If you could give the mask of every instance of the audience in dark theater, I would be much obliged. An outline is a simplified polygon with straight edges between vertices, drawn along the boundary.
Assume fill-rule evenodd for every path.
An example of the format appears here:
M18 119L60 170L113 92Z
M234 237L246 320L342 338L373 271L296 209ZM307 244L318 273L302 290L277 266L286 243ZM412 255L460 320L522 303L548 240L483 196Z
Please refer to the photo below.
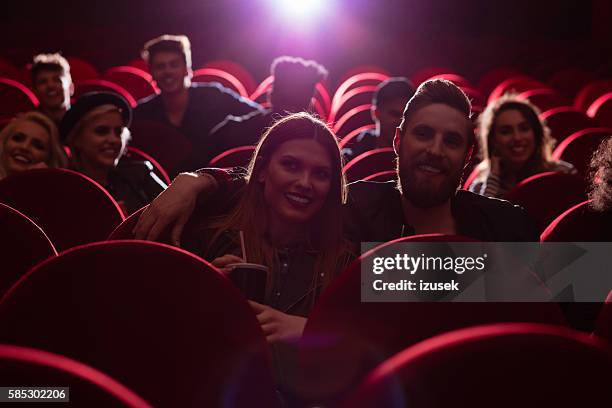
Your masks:
M157 95L153 95L139 102L134 114L136 120L153 120L172 125L180 130L193 144L199 155L197 161L213 158L212 152L217 150L217 142L209 137L210 131L228 115L244 115L261 109L260 105L243 97L218 83L191 83L192 74L191 46L187 36L162 35L146 43L142 51L142 57L147 63L153 77L161 93Z
M148 203L167 187L154 172L151 163L139 161L120 161L126 150L130 137L129 127L132 117L131 109L125 100L116 94L106 93L91 93L80 97L67 113L61 123L61 137L65 144L70 147L71 155L69 162L70 168L85 174L107 189L128 214L135 211Z
M515 406L612 406L612 281L608 272L612 248L612 53L608 52L612 6L602 1L550 7L534 2L446 5L444 14L424 1L417 7L369 2L244 2L237 8L220 1L187 6L147 4L124 19L112 0L88 15L50 3L50 22L66 16L65 34L51 33L40 19L21 22L45 37L16 31L0 56L0 382L0 403L38 387L67 387L73 406L149 408L198 407L471 407L504 405L505 398ZM15 28L18 5L6 10L5 32ZM316 3L344 13L312 14L308 8Z
M231 115L213 129L210 137L219 142L220 150L216 153L220 153L230 148L257 144L260 137L266 128L270 127L274 121L282 115L304 111L311 111L311 101L314 95L316 84L324 80L328 74L327 70L317 62L296 57L283 56L275 59L271 65L270 72L274 79L272 87L268 93L268 100L269 108L264 111L251 113L243 116ZM203 167L207 162L199 162Z
M58 53L54 54L39 54L34 57L31 69L31 77L33 90L40 103L38 110L48 116L58 125L66 112L70 107L70 99L74 92L74 85L71 78L69 62Z
M414 87L408 79L403 77L394 77L386 80L379 84L375 93L372 99L371 116L375 124L375 128L363 131L352 141L349 146L343 149L343 154L347 163L352 159L367 151L378 148L387 147L392 147L396 129L399 125L401 121L404 108L409 99L414 95Z
M65 153L60 143L58 129L51 119L39 112L31 111L20 115L14 119L0 131L0 179L15 173L38 168L59 168L67 166Z
M490 197L503 197L511 188L522 180L537 173L547 172L576 173L573 165L563 161L553 160L551 156L555 141L551 136L545 121L539 118L540 110L529 101L512 94L501 97L487 106L485 110L479 117L479 139L483 161L476 167L478 175L468 190Z

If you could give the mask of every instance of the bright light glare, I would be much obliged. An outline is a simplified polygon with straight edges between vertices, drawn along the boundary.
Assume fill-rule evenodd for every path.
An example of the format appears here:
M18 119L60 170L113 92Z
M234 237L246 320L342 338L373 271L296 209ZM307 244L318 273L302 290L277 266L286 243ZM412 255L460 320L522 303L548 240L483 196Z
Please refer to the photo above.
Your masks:
M287 19L289 23L303 22L321 17L325 10L327 4L331 0L274 0L271 5L273 7L277 7L281 17Z

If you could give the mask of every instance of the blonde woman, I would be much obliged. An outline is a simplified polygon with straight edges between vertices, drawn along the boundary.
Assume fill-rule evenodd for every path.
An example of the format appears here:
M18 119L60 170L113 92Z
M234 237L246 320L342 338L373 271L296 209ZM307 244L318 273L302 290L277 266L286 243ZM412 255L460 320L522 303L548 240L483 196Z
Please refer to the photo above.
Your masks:
M38 168L55 168L66 167L67 163L65 154L60 143L58 129L51 119L39 112L31 111L20 115L11 121L0 133L0 179L15 173Z
M148 203L167 187L165 183L154 174L152 163L145 161L120 161L130 138L129 126L133 112L127 102L119 95L108 93L90 93L81 97L64 116L60 126L62 139L66 145L70 147L71 155L69 164L72 169L80 172L102 185L115 198L128 214L137 210Z

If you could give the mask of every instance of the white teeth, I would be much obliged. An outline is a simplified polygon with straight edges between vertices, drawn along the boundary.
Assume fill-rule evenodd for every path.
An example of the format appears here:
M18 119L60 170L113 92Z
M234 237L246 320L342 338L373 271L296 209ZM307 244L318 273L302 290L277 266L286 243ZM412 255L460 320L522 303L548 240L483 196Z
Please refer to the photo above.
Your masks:
M22 155L18 154L16 155L14 155L13 158L14 159L19 162L25 163L29 164L30 163L30 159Z
M435 173L441 173L442 171L438 168L427 165L420 165L419 168L425 171Z
M311 200L310 199L294 195L294 194L287 193L286 195L289 199L297 202L302 204L306 204L310 203Z

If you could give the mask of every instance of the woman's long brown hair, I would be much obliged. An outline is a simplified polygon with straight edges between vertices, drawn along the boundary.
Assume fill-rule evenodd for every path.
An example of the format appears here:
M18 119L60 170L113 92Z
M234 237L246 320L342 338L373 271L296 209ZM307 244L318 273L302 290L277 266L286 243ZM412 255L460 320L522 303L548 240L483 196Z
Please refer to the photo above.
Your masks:
M317 251L315 271L313 271L313 287L327 286L335 274L345 266L347 261L342 226L342 205L346 200L346 183L342 170L342 158L336 137L326 124L308 113L302 112L283 117L272 125L263 135L258 144L248 167L246 178L247 184L241 200L229 216L214 221L210 226L214 231L209 247L227 230L241 230L244 234L248 262L268 265L273 273L269 274L267 288L271 289L274 279L274 271L278 271L279 264L277 250L265 239L268 223L266 205L263 194L263 184L258 181L258 176L268 164L272 155L284 142L299 139L314 140L321 144L328 153L332 164L331 173L331 186L326 199L322 207L309 223L308 228L309 247Z

